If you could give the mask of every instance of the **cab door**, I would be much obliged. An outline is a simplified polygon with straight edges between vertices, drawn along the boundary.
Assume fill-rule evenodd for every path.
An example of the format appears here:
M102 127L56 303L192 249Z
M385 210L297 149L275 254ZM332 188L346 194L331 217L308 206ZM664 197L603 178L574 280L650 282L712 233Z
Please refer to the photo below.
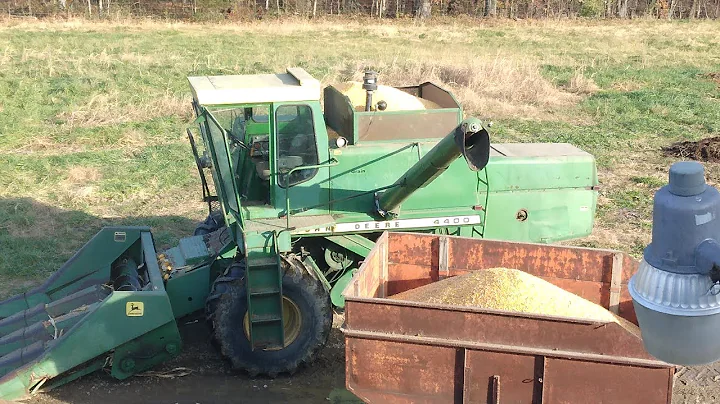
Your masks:
M272 174L272 198L274 207L284 212L289 198L291 215L327 214L329 210L329 153L327 133L318 103L283 103L273 105L271 146L272 150L271 168Z

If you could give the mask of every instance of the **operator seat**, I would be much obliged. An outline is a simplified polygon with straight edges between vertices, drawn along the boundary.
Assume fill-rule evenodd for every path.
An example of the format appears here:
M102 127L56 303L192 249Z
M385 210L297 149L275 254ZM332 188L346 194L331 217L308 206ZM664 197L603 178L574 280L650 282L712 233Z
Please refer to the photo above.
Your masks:
M278 161L278 170L281 171L286 170L288 171L296 167L303 165L303 160L301 156L283 156ZM264 160L262 161L258 161L255 163L256 171L259 177L264 180L269 180L271 173L269 163L269 161Z
M258 177L265 181L269 181L270 176L271 174L269 165L269 161L256 161L255 166Z

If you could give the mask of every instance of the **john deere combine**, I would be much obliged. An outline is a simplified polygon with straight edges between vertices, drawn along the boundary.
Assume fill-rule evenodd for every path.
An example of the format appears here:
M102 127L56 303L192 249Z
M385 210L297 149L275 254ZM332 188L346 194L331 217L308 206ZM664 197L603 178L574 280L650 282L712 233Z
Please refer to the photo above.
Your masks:
M361 106L337 86L324 87L300 68L280 74L189 77L197 128L187 131L209 211L207 220L175 247L158 254L149 227L104 228L43 285L0 304L0 398L15 399L44 388L56 386L103 367L120 380L178 355L182 345L175 319L204 310L221 352L235 367L253 374L277 375L310 363L329 338L333 308L343 308L341 292L382 231L414 231L531 242L550 242L589 235L594 219L597 180L594 157L568 144L490 144L487 125L475 118L463 119L463 111L452 94L432 83L381 91L372 73L366 74L363 84L365 103ZM422 102L406 108L382 97L392 91Z

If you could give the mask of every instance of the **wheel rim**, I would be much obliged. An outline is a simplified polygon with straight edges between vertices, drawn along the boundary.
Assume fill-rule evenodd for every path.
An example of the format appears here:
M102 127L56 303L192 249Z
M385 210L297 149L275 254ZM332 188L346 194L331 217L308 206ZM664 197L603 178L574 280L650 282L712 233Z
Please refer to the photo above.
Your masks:
M284 334L284 344L283 348L269 348L264 350L277 350L282 349L292 344L297 338L299 336L302 325L302 316L299 308L295 302L286 296L283 296L283 301L282 308L283 312ZM246 338L250 339L250 334L249 317L247 312L244 317L244 330Z

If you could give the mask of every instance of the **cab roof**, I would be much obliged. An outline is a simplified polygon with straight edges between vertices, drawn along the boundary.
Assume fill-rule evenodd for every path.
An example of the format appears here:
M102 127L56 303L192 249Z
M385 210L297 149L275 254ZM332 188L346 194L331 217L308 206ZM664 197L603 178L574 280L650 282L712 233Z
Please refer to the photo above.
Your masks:
M287 68L286 73L270 74L209 76L192 76L188 77L192 91L193 97L199 105L213 105L253 103L286 102L320 100L321 84L302 68Z

